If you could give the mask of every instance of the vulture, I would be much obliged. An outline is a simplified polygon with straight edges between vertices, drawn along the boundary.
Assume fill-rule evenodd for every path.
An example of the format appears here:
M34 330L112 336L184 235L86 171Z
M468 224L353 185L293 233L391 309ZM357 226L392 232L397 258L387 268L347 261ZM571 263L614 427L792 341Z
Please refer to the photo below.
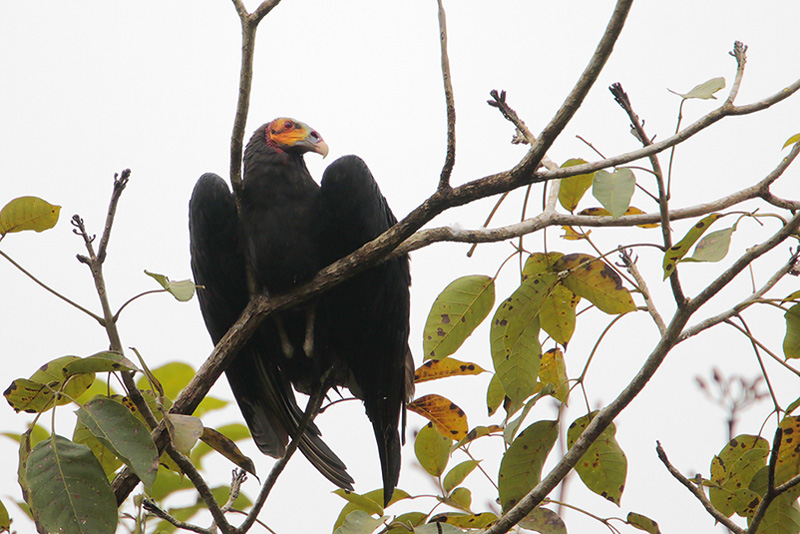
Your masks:
M203 318L213 342L218 343L249 302L248 269L252 272L257 291L277 296L311 280L320 269L358 249L397 222L365 162L357 156L341 156L326 169L319 185L311 176L303 159L306 151L326 156L329 148L320 135L304 123L288 118L279 118L258 128L244 149L244 177L238 203L222 178L209 172L200 177L191 196L189 214L191 262ZM276 458L284 455L289 438L294 436L303 414L293 390L308 394L344 386L362 400L376 438L382 472L384 504L388 504L399 477L401 438L405 425L405 407L413 391L413 364L409 348L410 273L408 256L391 258L354 276L315 299L267 317L226 370L227 380L259 451ZM299 449L321 474L341 488L352 490L353 481L341 459L323 442L319 429L311 422L299 440Z

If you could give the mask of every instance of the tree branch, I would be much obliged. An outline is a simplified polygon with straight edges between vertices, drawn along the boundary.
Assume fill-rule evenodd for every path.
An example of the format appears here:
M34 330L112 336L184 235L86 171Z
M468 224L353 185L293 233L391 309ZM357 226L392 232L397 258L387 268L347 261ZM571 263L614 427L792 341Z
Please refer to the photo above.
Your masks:
M659 459L665 466L671 475L690 491L701 503L708 513L717 521L723 524L727 529L736 534L745 534L746 531L740 527L717 509L713 505L702 490L688 479L670 463L664 450L659 442L657 442L656 451Z
M455 106L449 61L447 47L447 37L446 16L442 0L437 0L438 6L438 17L440 34L441 50L441 65L445 96L447 116L447 144L446 157L440 177L438 189L450 189L450 178L455 162Z

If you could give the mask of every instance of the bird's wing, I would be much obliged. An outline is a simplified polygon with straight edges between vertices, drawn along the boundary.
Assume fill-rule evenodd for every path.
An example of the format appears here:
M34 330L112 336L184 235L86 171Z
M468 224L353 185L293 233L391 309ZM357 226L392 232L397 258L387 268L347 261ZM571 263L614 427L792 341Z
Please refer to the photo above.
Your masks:
M245 265L235 201L225 182L218 175L208 173L199 179L192 194L189 219L190 233L191 264L196 284L203 286L197 293L205 323L214 343L219 341L238 318L249 299ZM283 456L289 435L297 429L302 413L287 382L282 377L280 371L266 355L277 342L277 335L271 322L267 320L236 356L226 371L231 388L256 444L262 452L274 457ZM321 439L317 428L312 423L306 430L299 445L302 452L324 476L340 487L352 489L352 480L342 462Z
M320 301L319 335L325 337L319 342L329 347L337 359L345 361L354 382L350 389L364 400L366 412L373 425L380 456L384 486L384 497L387 503L398 480L400 465L400 437L398 429L412 387L407 372L410 299L409 295L410 275L408 258L404 256L386 261L359 274L325 294ZM320 248L327 263L345 256L390 228L396 220L372 175L363 160L354 156L346 156L337 160L326 169L321 184L321 223Z

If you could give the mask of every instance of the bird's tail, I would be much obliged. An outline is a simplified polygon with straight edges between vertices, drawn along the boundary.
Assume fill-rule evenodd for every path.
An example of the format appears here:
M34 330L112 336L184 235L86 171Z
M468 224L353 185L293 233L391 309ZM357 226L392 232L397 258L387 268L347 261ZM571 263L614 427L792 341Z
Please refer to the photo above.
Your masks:
M401 448L400 437L397 426L397 421L392 422L384 421L373 421L373 427L377 443L382 473L383 486L384 506L387 506L398 483L401 464Z
M294 435L303 417L303 411L299 408L293 393L279 375L280 371L269 363L255 351L245 348L236 357L227 371L228 380L255 442L261 452L270 456L278 458L284 456L289 436ZM353 480L347 472L345 464L341 460L323 441L318 428L310 421L297 446L313 466L326 478L339 487L353 491Z

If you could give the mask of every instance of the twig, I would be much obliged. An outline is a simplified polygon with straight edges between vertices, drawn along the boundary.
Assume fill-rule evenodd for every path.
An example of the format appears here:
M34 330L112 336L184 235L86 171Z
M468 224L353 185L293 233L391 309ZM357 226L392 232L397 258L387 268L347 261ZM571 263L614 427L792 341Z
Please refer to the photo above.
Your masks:
M438 15L441 49L441 65L446 104L447 118L447 143L446 158L441 172L438 189L450 189L450 179L455 161L455 107L451 75L447 47L447 39L446 16L442 0L437 0L438 4Z
M620 253L624 267L627 269L636 282L636 286L642 295L649 314L651 315L662 337L666 330L666 326L653 301L645 280L640 273L636 264L636 258L633 258L630 250L622 249Z
M283 457L277 460L264 483L251 509L243 523L235 530L235 534L242 534L248 531L255 521L275 483L281 473L296 450L308 425L314 418L318 412L324 399L327 387L318 387L309 399L303 417L299 423L294 435L287 447ZM323 377L322 384L326 381L328 377Z
M211 514L214 520L215 525L225 534L231 534L237 531L233 526L229 524L225 518L224 514L207 484L190 460L184 455L176 449L172 443L169 441L164 449L170 457L180 468L182 472L189 478ZM210 528L207 532L214 532Z
M728 97L726 101L728 103L733 103L738 93L743 77L746 60L746 52L748 47L739 41L735 41L733 51L728 53L735 58L737 62L737 71Z
M247 479L247 472L242 469L233 469L232 478L228 500L221 508L222 512L227 512L231 510L239 496L241 491L241 486Z
M656 154L651 154L649 158L656 179L658 190L658 203L660 215L660 226L665 250L669 250L673 245L669 219L668 191L665 185L663 172ZM629 97L618 82L609 87L616 102L621 106L628 116L636 136L645 148L652 143L645 131L642 123L633 109ZM677 270L676 268L669 276L675 302L679 307L683 305L686 299L681 286Z
M88 315L97 321L101 326L105 326L105 320L97 315L51 288L25 269L9 256L0 249L0 256L2 256L24 274L37 284L60 299Z
M201 534L215 534L215 530L203 528L177 519L161 508L153 501L148 498L146 498L141 502L145 510L155 516L169 523L177 528Z
M737 534L744 534L746 531L734 523L732 520L717 509L713 505L702 490L688 479L670 463L664 450L659 442L657 442L656 449L658 457L673 477L683 485L698 499L709 514L731 531Z
M109 240L118 202L129 180L131 172L131 169L124 169L120 175L114 174L114 181L113 190L108 210L103 234L100 243L97 255L97 260L101 265L105 261L107 250Z

